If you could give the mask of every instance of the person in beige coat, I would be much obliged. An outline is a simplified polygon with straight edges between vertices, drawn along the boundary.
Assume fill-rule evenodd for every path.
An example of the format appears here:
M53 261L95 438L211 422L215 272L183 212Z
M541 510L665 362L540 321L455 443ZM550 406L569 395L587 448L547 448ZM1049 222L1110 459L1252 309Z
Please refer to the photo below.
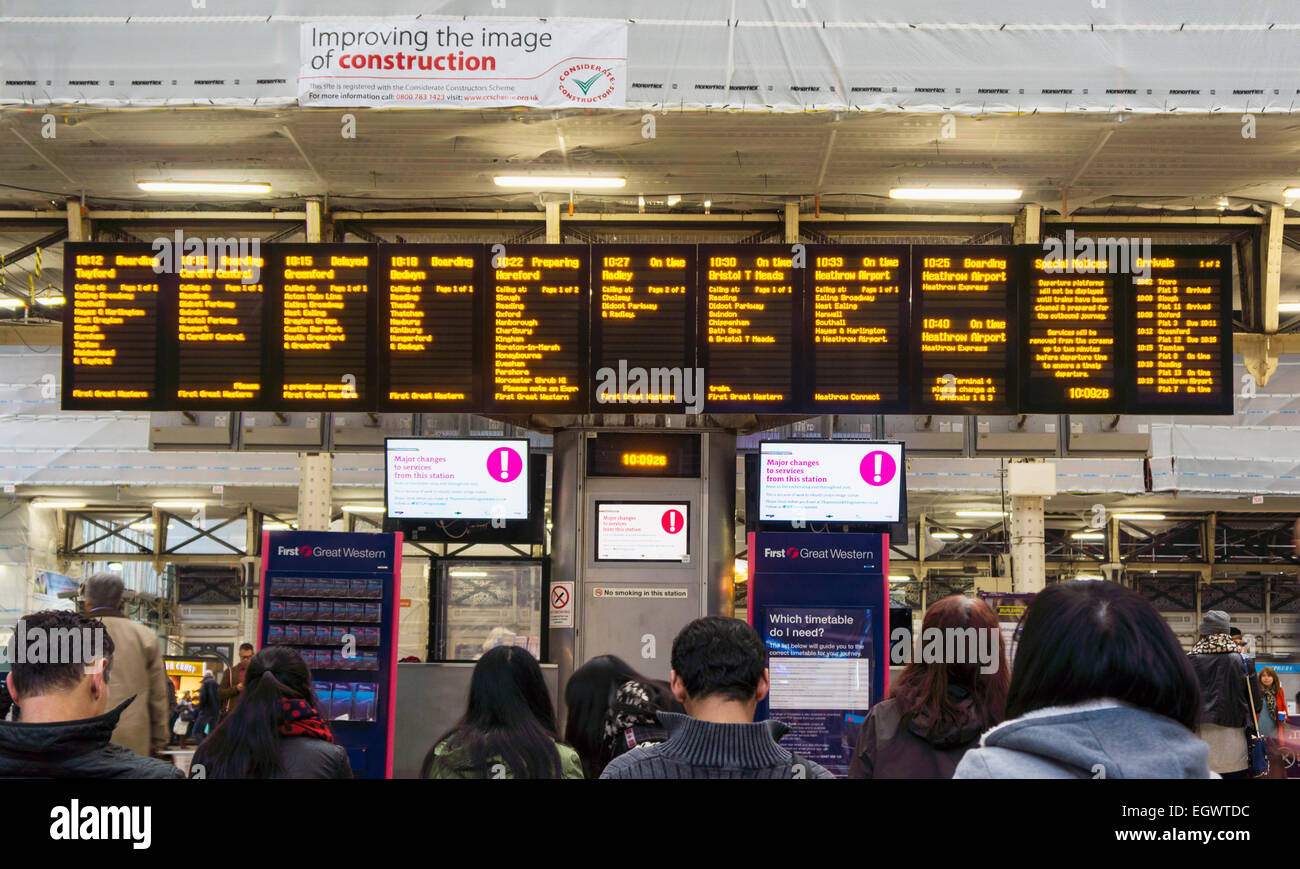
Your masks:
M115 573L101 572L89 577L84 584L84 604L88 614L101 620L113 641L115 648L109 684L108 708L114 708L132 695L136 699L123 711L111 741L147 758L164 750L168 737L168 704L165 687L166 676L158 637L152 630L125 617L122 611L123 581Z

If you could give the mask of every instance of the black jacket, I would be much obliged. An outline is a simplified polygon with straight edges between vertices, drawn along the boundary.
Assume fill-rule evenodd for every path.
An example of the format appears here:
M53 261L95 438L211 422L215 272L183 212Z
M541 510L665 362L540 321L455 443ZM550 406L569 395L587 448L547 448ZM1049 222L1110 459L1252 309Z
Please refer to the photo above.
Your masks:
M0 721L0 778L60 779L65 778L92 779L111 778L172 779L184 777L178 768L164 761L141 756L124 747L109 742L123 710L136 698L132 697L105 714L95 718L59 723L33 723Z
M218 693L218 686L215 678L202 680L200 688L198 710L200 714L207 714L214 717L221 713L221 704Z
M346 751L342 746L319 739L302 736L281 737L279 753L282 772L273 778L292 779L349 779L353 777ZM191 777L196 773L195 765L202 765L205 759L203 747L199 748L191 768Z
M978 744L983 725L975 716L974 707L965 691L954 687L953 696L966 716L946 730L926 739L928 728L915 721L904 721L896 699L890 698L873 706L861 728L848 773L848 778L907 779L950 779L966 752Z
M1202 691L1202 711L1201 722L1228 727L1255 727L1248 699L1246 667L1240 654L1233 652L1212 654L1191 654L1189 659L1197 675ZM1262 697L1255 693L1254 698L1256 710L1262 707Z

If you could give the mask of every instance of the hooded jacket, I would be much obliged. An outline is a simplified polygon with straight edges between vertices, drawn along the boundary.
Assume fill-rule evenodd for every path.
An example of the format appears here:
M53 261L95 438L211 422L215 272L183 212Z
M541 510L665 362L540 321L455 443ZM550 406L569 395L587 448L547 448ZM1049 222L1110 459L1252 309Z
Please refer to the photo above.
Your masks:
M67 778L99 779L108 778L173 779L184 777L178 768L166 762L142 756L110 741L125 709L136 698L129 698L109 712L94 718L59 723L36 723L0 721L0 778L62 779Z
M901 714L897 699L891 698L874 705L863 723L848 773L848 778L913 779L951 779L963 755L977 743L985 724L978 718L968 692L953 685L948 691L955 701L962 718L929 735L929 722Z
M1183 725L1167 717L1108 699L1067 706L1043 708L995 727L984 735L979 747L968 752L959 763L954 779L1129 778L1217 778L1208 767L1209 746Z

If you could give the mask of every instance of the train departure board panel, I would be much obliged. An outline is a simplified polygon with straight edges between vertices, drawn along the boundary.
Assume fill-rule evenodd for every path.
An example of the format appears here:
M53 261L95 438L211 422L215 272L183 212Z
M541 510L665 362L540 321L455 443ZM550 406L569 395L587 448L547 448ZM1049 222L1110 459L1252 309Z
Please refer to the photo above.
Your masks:
M1024 287L1021 303L1021 354L1020 411L1024 413L1116 413L1122 411L1126 394L1124 386L1123 295L1117 290L1129 277L1118 272L1125 264L1099 256L1052 256L1039 246L1027 247L1023 263Z
M806 248L810 269L805 302L805 375L804 399L799 410L815 413L892 413L905 411L909 405L908 370L909 247L903 245L816 245Z
M360 244L289 244L273 246L268 257L268 270L264 277L274 312L273 319L278 345L274 357L278 374L274 404L287 409L364 410L374 405L372 369L370 361L376 337L375 299L377 246Z
M802 317L802 299L805 268L795 269L790 245L738 245L699 245L699 364L705 372L707 410L714 413L787 411L796 408L802 387L798 364Z
M696 293L696 248L692 245L601 245L592 247L591 298L591 412L627 410L645 413L681 413L690 407L700 411L704 387L695 365Z
M494 413L586 413L587 354L590 250L586 245L500 245L488 247L489 262L486 267L488 343L485 379L489 393L487 404Z
M182 253L178 258L176 289L164 295L162 321L166 362L161 382L165 391L161 404L176 409L249 409L265 406L267 398L264 394L265 338L265 296L263 278L266 272L265 256L258 252L219 249L216 245L197 252Z
M166 270L149 244L69 243L64 245L64 283L62 408L72 409L148 410L158 405L160 299L164 288L175 279L175 272Z
M379 403L382 410L463 411L478 409L482 405L483 295L483 262L486 249L483 245L403 244L379 246Z
M1131 328L1133 389L1127 412L1145 414L1229 414L1233 413L1232 354L1232 263L1230 246L1156 246L1150 259L1140 258L1133 278Z
M1016 411L1017 262L1014 250L1004 246L913 246L912 251L912 319L913 412L922 413L1010 414Z

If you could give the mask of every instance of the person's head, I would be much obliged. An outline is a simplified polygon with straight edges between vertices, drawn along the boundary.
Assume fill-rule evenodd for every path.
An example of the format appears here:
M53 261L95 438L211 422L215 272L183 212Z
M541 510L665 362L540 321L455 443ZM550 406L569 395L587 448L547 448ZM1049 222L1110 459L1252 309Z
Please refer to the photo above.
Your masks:
M85 614L67 611L42 611L21 617L7 651L11 669L6 678L7 691L13 703L19 706L26 722L45 722L79 720L97 717L106 711L108 699L108 679L115 644L102 622Z
M465 777L490 777L490 765L500 760L514 778L559 778L561 773L559 755L554 743L558 737L553 703L537 661L527 650L514 646L498 646L483 654L478 660L472 673L466 712L458 724L437 740L426 756L421 775L427 778L435 766ZM445 741L444 751L440 757L436 749Z
M961 654L966 663L923 663L918 661L908 664L890 693L896 698L901 713L910 719L926 723L926 735L930 737L947 732L969 721L970 716L959 707L964 698L954 697L951 688L956 687L973 702L973 711L982 731L998 723L1004 718L1010 675L1000 624L992 608L984 600L953 594L929 606L923 618L922 637L934 628L949 637L949 631L961 631L964 638L973 628L976 647L982 649L991 646L995 655L993 663L984 666L977 655Z
M281 770L279 758L280 726L283 721L285 700L302 700L312 707L318 706L312 687L310 671L299 652L291 647L270 646L253 656L245 676L245 688L241 701L204 741L194 759L196 763L204 764L207 778L270 778Z
M1270 667L1264 667L1259 672L1258 678L1261 686L1272 691L1276 691L1280 686L1278 678L1274 669Z
M1236 627L1231 627L1229 630L1229 635L1235 643L1240 651L1245 651L1247 644L1247 642L1240 629Z
M88 610L104 609L109 610L120 610L124 593L124 584L120 575L110 572L97 572L85 580L83 590L85 605Z
M1198 635L1203 638L1210 636L1221 635L1230 633L1228 614L1221 610L1211 610L1203 613Z
M576 750L586 766L589 776L596 779L611 758L605 738L604 729L611 702L620 687L630 681L638 682L651 696L651 700L658 708L663 702L659 688L621 659L610 654L593 658L573 672L568 681L565 692L565 703L567 710L565 741Z
M1107 581L1070 581L1049 586L1037 594L1025 614L1007 701L1007 717L1016 718L1039 709L1109 698L1174 719L1190 729L1195 729L1201 706L1201 692L1197 677L1170 627L1150 603L1131 590Z
M246 642L241 644L238 651L239 655L240 664L245 666L249 664L254 655L254 648L252 644Z
M674 639L671 654L671 686L674 697L683 704L688 714L696 718L702 704L737 703L750 712L767 694L769 685L766 664L766 650L757 632L745 622L725 617L711 616L693 620Z

